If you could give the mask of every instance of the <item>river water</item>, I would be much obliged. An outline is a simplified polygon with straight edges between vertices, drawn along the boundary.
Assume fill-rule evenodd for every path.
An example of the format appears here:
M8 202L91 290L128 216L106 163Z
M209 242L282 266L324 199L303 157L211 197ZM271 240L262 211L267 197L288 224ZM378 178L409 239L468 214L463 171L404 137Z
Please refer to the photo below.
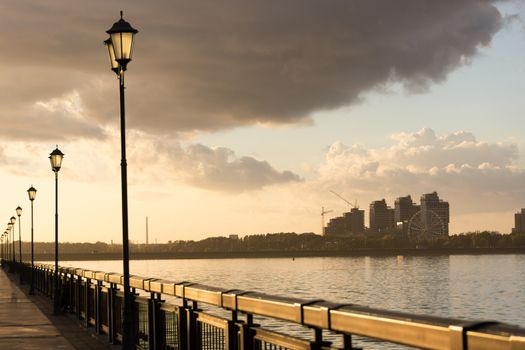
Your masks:
M525 255L452 255L448 256L380 257L304 258L232 259L199 259L132 261L130 265L131 274L180 281L188 281L226 288L258 291L270 294L310 299L318 298L340 303L350 303L379 308L422 314L456 318L494 320L525 327ZM112 272L122 272L121 261L67 261L60 265ZM367 344L366 348L376 348L375 344ZM397 346L388 346L389 349L401 349Z

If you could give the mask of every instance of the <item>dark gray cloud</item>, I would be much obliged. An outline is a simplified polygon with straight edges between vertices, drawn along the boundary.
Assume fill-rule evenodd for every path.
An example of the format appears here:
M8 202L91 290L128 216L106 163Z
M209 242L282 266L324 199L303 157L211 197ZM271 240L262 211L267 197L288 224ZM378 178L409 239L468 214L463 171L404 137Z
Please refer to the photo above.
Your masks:
M121 6L125 11L125 17L139 30L134 61L130 64L127 79L128 114L131 127L155 133L171 133L175 131L213 130L257 123L283 124L304 121L313 111L336 108L354 103L361 94L391 81L400 82L412 90L424 89L430 84L442 81L466 59L474 57L480 45L488 44L502 25L503 18L490 0L352 0L296 0L274 1L263 0L243 1L239 0L105 1L74 2L65 0L32 1L6 0L0 4L3 19L0 23L0 90L0 117L3 122L9 118L28 119L27 110L36 101L47 100L77 91L84 105L83 118L103 125L117 122L117 84L110 71L102 41L106 36L104 32L115 21ZM45 127L45 121L40 119L35 125ZM86 129L86 135L94 133Z

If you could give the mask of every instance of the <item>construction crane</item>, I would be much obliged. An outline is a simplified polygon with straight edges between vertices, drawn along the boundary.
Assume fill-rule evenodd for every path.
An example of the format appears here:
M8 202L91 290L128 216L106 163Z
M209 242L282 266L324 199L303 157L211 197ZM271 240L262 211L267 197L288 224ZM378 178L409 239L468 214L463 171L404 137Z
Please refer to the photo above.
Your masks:
M321 230L323 237L325 234L325 230L324 219L324 215L333 211L334 210L325 210L323 206L322 208L321 214L322 224L322 230Z
M354 208L359 209L359 207L356 199L355 203L352 203L347 200L343 197L337 193L331 190L329 191L341 199L345 202L350 206Z

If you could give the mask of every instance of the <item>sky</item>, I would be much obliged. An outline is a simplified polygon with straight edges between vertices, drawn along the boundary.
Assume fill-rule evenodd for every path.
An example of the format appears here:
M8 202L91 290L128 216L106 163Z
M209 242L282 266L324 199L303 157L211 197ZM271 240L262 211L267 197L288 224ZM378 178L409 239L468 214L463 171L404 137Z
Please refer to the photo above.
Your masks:
M5 0L0 3L0 122L0 213L5 213L5 226L19 204L22 208L22 240L29 240L30 206L26 190L32 185L38 190L34 206L35 241L54 241L54 178L47 155L58 145L65 156L59 175L59 240L73 242L122 242L118 82L110 67L103 40L123 9L125 19L138 29L133 56L126 73L126 106L130 240L145 242L145 222L148 215L150 241L198 240L212 236L260 234L270 232L321 232L321 207L331 211L325 221L349 211L349 206L330 191L334 191L367 211L371 201L384 198L393 207L395 198L410 194L417 203L421 194L435 191L451 205L450 233L480 230L511 231L514 213L525 206L525 98L525 5L524 1L462 0L328 0L242 1L238 0L68 1Z

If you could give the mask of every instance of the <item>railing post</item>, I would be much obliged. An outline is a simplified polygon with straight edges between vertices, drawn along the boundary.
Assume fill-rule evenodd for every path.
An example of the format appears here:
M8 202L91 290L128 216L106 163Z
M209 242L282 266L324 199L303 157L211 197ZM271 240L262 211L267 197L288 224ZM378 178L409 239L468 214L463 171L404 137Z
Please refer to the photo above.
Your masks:
M88 278L86 278L84 286L84 309L85 309L84 313L85 315L84 320L84 324L87 329L89 326L89 306L91 301L89 297L89 293L91 285L91 280Z
M74 273L70 273L69 285L70 305L70 313L75 313L76 311L76 292L75 285L76 287L75 279L75 275Z
M40 276L41 282L40 280L41 286L41 290L44 295L47 295L46 284L46 272L44 268L45 267L42 267L40 272Z
M343 334L343 350L362 350L362 348L353 347L352 342L352 336L349 334Z
M36 268L36 286L38 291L42 293L43 292L42 275L42 270L39 266L39 268Z
M55 274L54 271L48 270L47 282L48 294L49 292L48 296L51 298L53 298L54 294L54 278Z
M163 323L161 319L161 313L160 308L163 301L160 294L156 293L151 293L150 298L148 304L148 331L149 349L164 349L163 329Z
M186 326L187 342L186 349L191 350L199 348L200 341L198 331L198 327L196 319L196 315L195 312L198 311L198 306L197 302L193 301L192 303L192 307L189 307L186 300L184 300L185 307L184 307L186 319Z
M49 279L53 277L51 277L51 273L50 271L46 269L45 272L44 278L45 290L46 296L51 297L51 292L52 294L51 288L49 284Z
M110 343L115 344L116 342L116 325L115 310L116 294L117 292L115 283L110 283L110 286L108 290L108 304L107 308L108 316L108 339Z
M178 343L178 348L182 350L188 350L187 345L188 347L188 336L189 331L187 327L187 301L183 299L183 306L177 307L177 332L179 336L178 339L179 345Z
M311 343L311 349L318 350L322 349L323 343L322 337L323 339L322 333L322 329L314 328L313 327L314 333L314 342Z
M51 292L48 284L49 274L50 274L48 270L46 269L44 269L42 279L43 279L42 284L43 282L44 291L45 295L49 297L51 296Z
M246 314L246 322L238 321L237 324L239 329L238 338L238 350L253 350L254 341L253 340L253 336L254 336L252 328L254 326L253 321L253 315L249 314Z
M77 319L80 320L81 318L81 297L80 299L81 294L82 282L82 277L78 275L76 275L76 279L75 294L76 295L75 300L75 308Z
M63 276L61 273L61 281L62 279L61 288L61 292L62 290L61 297L63 302L62 307L64 311L68 310L69 308L69 282L68 273L64 272Z
M95 332L98 336L100 334L101 326L101 311L100 313L101 305L101 294L102 282L97 280L95 287L95 307L94 311L95 321Z
M225 349L228 350L234 350L236 349L235 344L236 346L236 326L234 322L230 320L229 320L227 324L228 324L227 328L225 332Z

